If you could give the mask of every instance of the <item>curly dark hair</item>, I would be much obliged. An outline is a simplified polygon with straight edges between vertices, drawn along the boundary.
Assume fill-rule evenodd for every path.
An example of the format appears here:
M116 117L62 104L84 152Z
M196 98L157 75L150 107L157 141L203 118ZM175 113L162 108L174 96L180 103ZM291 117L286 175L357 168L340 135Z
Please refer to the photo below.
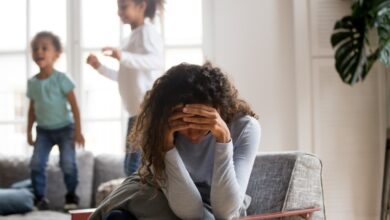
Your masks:
M59 37L51 32L47 31L41 31L36 34L31 42L31 48L34 48L34 46L37 40L43 38L47 38L51 40L54 47L57 52L60 53L62 52L62 47L61 42Z
M153 185L158 188L158 182L165 183L164 175L165 167L164 160L165 156L164 135L168 130L168 119L172 113L172 109L179 104L203 104L211 106L217 109L222 119L229 124L236 115L249 115L257 118L256 114L252 111L247 102L238 98L238 93L236 89L225 74L218 68L214 67L208 62L202 66L183 63L171 68L162 76L156 80L151 90L147 92L143 101L139 115L130 135L130 141L141 148L142 152L142 161L140 169L140 173L141 179L145 182L147 176L152 176Z
M149 17L152 21L153 20L156 14L156 11L158 11L162 12L164 8L163 6L165 1L163 0L131 0L133 1L137 4L141 4L141 3L145 2L146 4L145 12L144 13L145 17Z

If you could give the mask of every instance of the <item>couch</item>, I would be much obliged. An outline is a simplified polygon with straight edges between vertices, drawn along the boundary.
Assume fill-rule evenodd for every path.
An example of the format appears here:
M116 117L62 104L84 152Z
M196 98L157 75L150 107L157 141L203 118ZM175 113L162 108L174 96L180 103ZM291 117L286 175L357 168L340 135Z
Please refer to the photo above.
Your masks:
M83 150L77 150L77 158L79 177L79 184L77 189L77 193L80 198L79 208L89 208L95 206L95 194L100 184L110 180L125 176L123 169L123 157L115 155L102 155L94 156L91 152ZM24 214L16 214L4 216L0 216L0 220L53 220L70 220L70 215L66 213L61 212L65 201L64 197L66 190L63 180L62 173L60 169L58 156L50 156L47 168L47 196L50 202L49 211L34 211ZM29 178L29 157L19 157L14 156L8 157L0 154L0 188L5 188L9 187L14 183Z
M261 213L278 212L306 208L316 207L321 210L314 212L311 219L316 220L320 220L325 219L325 211L323 199L322 178L322 165L319 159L313 155L299 152L286 152L282 153L261 154L257 156L250 179L247 192L252 198L252 202L248 210L248 214L252 215ZM80 208L86 208L95 207L95 199L98 186L103 183L113 179L124 177L123 166L123 156L105 155L94 156L90 152L81 150L77 154L77 158L79 170L79 178L80 182L77 192L80 197ZM47 194L50 201L50 211L34 211L24 214L16 214L5 216L0 216L1 220L47 220L51 219L60 220L71 220L70 215L59 211L63 206L64 202L65 188L62 178L62 174L58 165L58 156L51 156L48 165L48 185ZM13 183L28 178L29 174L28 166L29 158L25 157L6 157L0 155L0 188L8 187Z

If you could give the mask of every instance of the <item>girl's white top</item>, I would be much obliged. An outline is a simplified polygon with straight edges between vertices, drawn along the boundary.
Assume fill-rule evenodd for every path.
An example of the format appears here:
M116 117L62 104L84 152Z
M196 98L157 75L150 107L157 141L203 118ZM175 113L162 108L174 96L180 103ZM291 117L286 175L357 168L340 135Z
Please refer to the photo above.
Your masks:
M145 24L134 29L131 34L130 38L125 42L121 48L121 58L118 72L103 65L98 68L98 72L110 79L118 82L120 95L123 103L126 109L130 115L136 115L145 93L152 87L155 80L162 74L164 67L164 50L162 38L157 32L151 23L145 21Z

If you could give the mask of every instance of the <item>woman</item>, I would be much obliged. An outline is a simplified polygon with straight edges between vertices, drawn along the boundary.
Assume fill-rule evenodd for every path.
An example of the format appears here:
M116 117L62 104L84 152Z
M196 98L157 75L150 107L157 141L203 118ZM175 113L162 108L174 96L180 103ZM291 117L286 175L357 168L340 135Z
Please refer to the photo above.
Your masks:
M202 65L181 64L173 67L155 82L153 87L146 95L142 105L141 110L131 135L131 140L138 143L133 146L140 146L142 150L142 161L139 173L126 179L123 184L106 199L93 215L91 219L128 219L132 216L139 219L147 218L164 219L180 218L185 219L230 219L243 213L248 205L248 198L245 194L260 139L260 128L254 113L246 102L238 98L237 90L219 68L215 68L209 63ZM159 207L155 211L153 207Z

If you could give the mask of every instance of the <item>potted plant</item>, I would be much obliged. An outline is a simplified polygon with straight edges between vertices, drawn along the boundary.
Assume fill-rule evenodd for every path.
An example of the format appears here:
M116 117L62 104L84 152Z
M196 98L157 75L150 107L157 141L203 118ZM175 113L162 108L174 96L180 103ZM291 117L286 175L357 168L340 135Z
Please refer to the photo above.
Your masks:
M371 68L374 63L379 60L388 67L390 67L390 0L356 0L352 5L352 11L351 15L346 16L336 22L333 33L331 37L331 43L335 50L336 69L343 81L348 84L352 85L365 79ZM378 43L372 43L373 39L368 37L372 31L376 31L378 37L374 40Z
M334 31L331 37L331 43L335 51L335 66L338 73L343 82L350 85L363 81L370 71L374 63L378 60L383 63L386 68L390 68L390 0L355 0L352 4L352 13L342 18L335 23ZM390 213L390 141L388 138L386 146L385 167L383 183L382 202L381 219L385 220ZM375 37L369 37L372 33L376 35Z

